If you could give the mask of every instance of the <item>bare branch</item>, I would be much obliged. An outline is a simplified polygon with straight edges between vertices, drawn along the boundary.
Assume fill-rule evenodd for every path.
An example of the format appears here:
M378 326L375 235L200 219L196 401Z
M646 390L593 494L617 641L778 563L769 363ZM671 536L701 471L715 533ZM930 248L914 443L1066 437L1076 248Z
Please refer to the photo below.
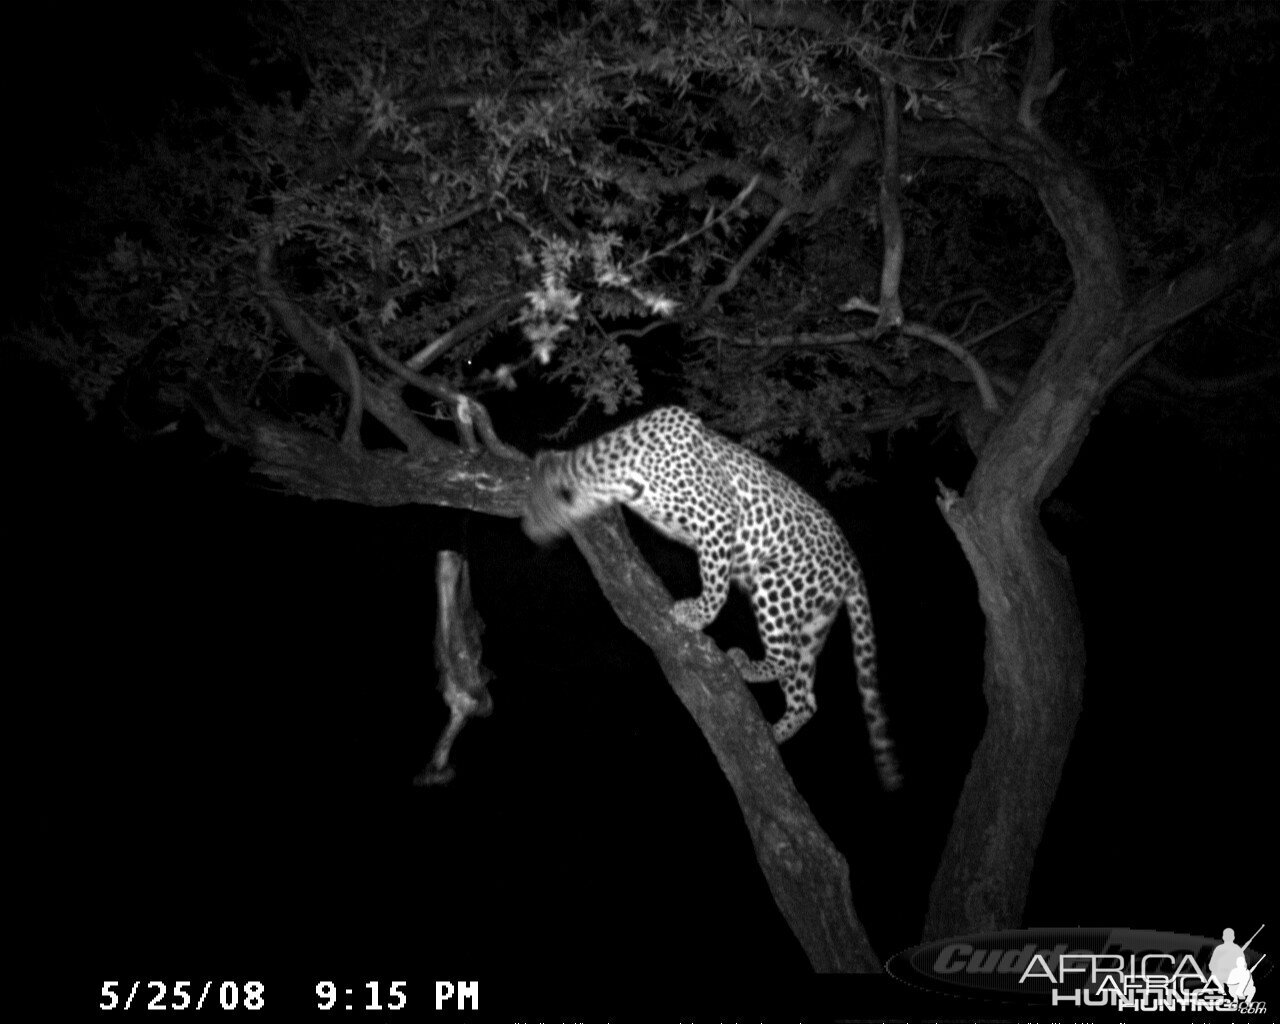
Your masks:
M338 348L347 369L350 400L346 422L342 437L342 443L349 448L361 448L360 429L364 411L363 390L363 383L356 358L347 345L339 338L333 335L331 341Z
M472 431L479 434L480 440L489 452L500 457L516 460L525 460L526 456L518 450L502 441L497 435L486 407L474 398L469 396L459 395L453 409L453 416L460 430L465 430L468 436L473 436ZM473 442L468 450L476 450Z
M964 347L944 333L926 325L917 323L902 324L902 330L904 334L926 340L946 351L963 364L973 378L981 399L984 410L991 413L998 413L1001 408L984 369L975 356Z
M990 412L999 412L1000 408L987 374L975 356L948 335L926 324L912 321L901 323L899 329L904 335L925 340L945 350L966 366L978 389L984 409ZM879 314L878 308L855 295L840 306L841 311L856 311ZM878 318L877 326L871 330L877 335L881 331Z
M980 343L1002 332L1017 323L1033 315L1053 302L1058 293L1054 293L1039 302L1011 316L991 327L986 329L971 337L966 338L964 342L965 347L971 349Z
M446 403L453 403L461 397L460 392L439 378L426 376L413 370L384 351L375 341L361 335L357 341L377 363L406 383L412 385L425 393Z
M784 205L777 210L769 222L744 252L724 280L710 290L700 304L699 310L704 313L713 308L720 298L738 284L745 269L771 241L795 211Z
M1054 0L1037 0L1032 17L1034 24L1033 43L1026 68L1022 92L1019 101L1018 121L1023 127L1032 132L1038 131L1044 101L1055 91L1066 69L1051 75L1054 51L1051 23Z
M523 301L523 293L512 293L493 301L492 305L466 318L430 342L404 363L407 368L419 372L454 345L476 333L495 321L517 310Z
M880 311L876 327L881 330L902 325L904 316L900 294L900 285L904 256L904 242L899 198L900 190L898 127L899 119L895 84L883 75L880 82L884 119L883 154L879 201L879 208L883 239L883 255L880 285Z
M362 338L360 343L379 364L405 382L442 401L449 409L465 450L471 453L479 449L473 427L479 427L481 441L490 452L501 457L523 459L524 454L507 445L497 437L486 409L481 403L457 390L438 378L424 376L396 360L370 339Z

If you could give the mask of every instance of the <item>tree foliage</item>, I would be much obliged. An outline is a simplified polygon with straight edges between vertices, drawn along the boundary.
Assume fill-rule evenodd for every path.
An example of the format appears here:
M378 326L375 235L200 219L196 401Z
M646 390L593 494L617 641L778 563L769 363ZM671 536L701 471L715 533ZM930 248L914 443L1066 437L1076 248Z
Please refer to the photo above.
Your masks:
M527 388L613 413L650 393L695 405L766 450L803 431L845 479L866 444L857 428L890 428L964 408L974 383L953 356L917 336L869 331L866 315L839 310L851 295L875 301L880 248L877 200L881 86L895 83L909 123L930 117L964 63L991 79L1017 78L1029 54L1029 34L1013 9L988 43L957 53L961 7L910 3L818 4L771 32L767 5L642 1L594 3L273 4L244 7L234 40L202 54L204 94L167 110L155 132L92 167L74 242L84 257L53 322L42 323L44 352L63 366L90 412L142 367L149 420L180 404L193 373L216 381L242 401L336 433L340 398L277 327L263 301L254 263L265 238L275 245L278 277L323 329L431 374L445 392ZM1210 246L1267 186L1268 135L1248 131L1249 107L1218 126L1226 147L1189 140L1238 75L1260 74L1270 64L1265 47L1237 63L1224 58L1243 32L1261 34L1276 16L1266 8L1101 9L1087 5L1064 11L1070 56L1063 95L1047 123L1077 136L1080 155L1102 161L1141 279L1154 279ZM908 317L957 334L1008 395L1035 353L1024 339L1060 308L1070 272L1035 197L1004 168L937 157L905 166L901 196L907 253L902 286ZM1165 76L1176 117L1152 116L1147 90L1129 90L1121 107L1096 117L1105 74ZM1197 87L1144 63L1142 50L1181 37L1211 74ZM1232 151L1259 169L1256 187L1243 187L1220 163Z

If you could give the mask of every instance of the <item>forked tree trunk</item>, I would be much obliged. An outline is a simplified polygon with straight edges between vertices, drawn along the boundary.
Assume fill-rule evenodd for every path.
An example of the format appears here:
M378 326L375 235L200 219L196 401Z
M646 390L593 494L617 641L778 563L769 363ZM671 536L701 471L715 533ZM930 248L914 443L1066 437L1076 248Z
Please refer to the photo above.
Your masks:
M984 685L989 717L963 789L933 887L924 932L927 939L1021 925L1034 861L1076 728L1086 666L1081 623L1069 567L1044 534L1038 509L1071 466L1091 422L1112 389L1168 328L1276 260L1280 247L1280 204L1247 233L1227 243L1214 257L1128 302L1120 286L1119 248L1106 210L1080 170L1046 147L1031 177L1062 235L1075 272L1076 292L1013 404L986 441L963 498L945 492L940 503L974 573L987 628Z
M1079 717L1085 665L1080 616L1067 563L1047 539L1039 519L1040 506L1068 471L1095 415L1125 359L1125 289L1121 247L1108 212L1083 170L1050 140L1015 123L1006 98L976 91L965 120L982 128L981 136L952 136L962 150L973 143L989 160L1006 163L1033 185L1060 234L1073 271L1075 292L1012 404L979 447L979 461L962 497L945 493L940 503L975 575L987 629L984 680L988 721L965 783L933 887L925 927L925 938L1012 927L1021 924L1032 868Z
M1069 568L1045 535L1038 516L1049 478L1060 478L1054 464L1073 455L1099 390L1060 364L1038 389L1027 393L992 435L963 498L945 493L939 503L974 573L987 630L984 677L988 719L958 803L949 837L933 884L925 939L1020 925L1034 861L1079 718L1085 666L1081 621ZM1076 339L1058 339L1066 350L1085 351L1086 335L1106 328L1086 315L1075 326Z

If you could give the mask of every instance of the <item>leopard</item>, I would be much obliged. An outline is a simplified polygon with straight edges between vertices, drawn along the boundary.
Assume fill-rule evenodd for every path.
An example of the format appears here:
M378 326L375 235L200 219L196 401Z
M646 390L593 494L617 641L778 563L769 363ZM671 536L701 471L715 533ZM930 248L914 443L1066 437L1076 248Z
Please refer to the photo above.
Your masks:
M688 630L702 630L719 615L732 583L749 597L765 657L755 660L739 647L726 652L743 679L748 683L778 682L786 707L771 729L776 743L783 744L814 716L818 706L814 694L817 660L841 605L849 615L857 685L877 773L883 789L898 790L902 780L879 689L876 639L864 573L846 537L829 512L800 485L753 452L706 427L696 414L680 406L661 407L575 448L537 453L522 518L523 531L541 545L572 531L578 523L615 505L624 505L665 536L697 552L702 593L674 602L669 614Z

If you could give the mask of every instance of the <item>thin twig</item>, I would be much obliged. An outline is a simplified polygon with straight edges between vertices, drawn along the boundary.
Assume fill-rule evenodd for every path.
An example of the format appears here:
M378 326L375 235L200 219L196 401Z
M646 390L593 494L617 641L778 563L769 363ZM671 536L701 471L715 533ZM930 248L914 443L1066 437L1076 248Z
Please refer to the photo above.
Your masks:
M906 336L920 338L942 348L964 364L969 371L979 391L984 409L994 413L999 411L1000 407L987 374L976 358L965 347L943 332L923 323L908 321L902 324L899 329ZM859 311L878 315L879 311L874 305L854 295L839 308L843 311Z
M407 368L414 371L420 371L436 359L446 350L490 324L518 308L524 298L524 293L512 293L495 301L493 305L461 321L430 342L405 362Z
M784 205L777 210L768 224L745 251L723 281L711 289L704 298L699 307L700 312L709 312L722 296L737 285L745 269L770 242L794 212L790 207Z
M360 431L364 407L362 379L354 352L333 333L329 342L337 348L346 366L350 385L350 399L346 421L341 441L344 446L354 450L361 448Z

